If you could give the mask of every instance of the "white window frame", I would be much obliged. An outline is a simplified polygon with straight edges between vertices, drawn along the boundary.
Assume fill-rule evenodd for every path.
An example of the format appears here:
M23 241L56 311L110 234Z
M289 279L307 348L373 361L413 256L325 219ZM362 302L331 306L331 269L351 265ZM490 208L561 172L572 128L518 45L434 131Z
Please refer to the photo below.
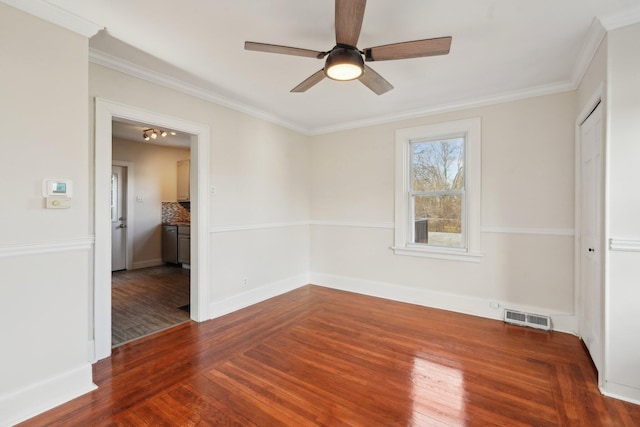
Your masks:
M395 189L395 240L392 249L396 255L416 256L459 261L479 262L482 255L480 251L481 154L481 120L479 117L396 130L395 160L396 164ZM465 140L464 154L465 176L465 185L462 222L463 236L464 247L448 247L413 243L412 205L411 166L411 142L417 142L464 136Z

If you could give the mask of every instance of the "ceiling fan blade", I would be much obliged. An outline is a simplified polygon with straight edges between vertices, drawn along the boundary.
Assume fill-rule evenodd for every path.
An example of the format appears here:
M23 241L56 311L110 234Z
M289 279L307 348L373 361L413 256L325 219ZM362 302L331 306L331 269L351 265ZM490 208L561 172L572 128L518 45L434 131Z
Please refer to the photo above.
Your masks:
M361 82L371 90L378 95L381 95L389 91L394 88L393 86L380 75L371 68L365 64L365 71L359 79Z
M386 45L364 49L365 57L365 61L377 61L403 59L432 56L449 54L452 37L448 36L438 38L426 39Z
M366 0L335 0L335 16L336 38L337 44L342 44L356 47L358 41L365 12Z
M299 48L284 46L262 43L246 41L245 44L245 50L291 55L307 57L319 59L323 58L327 53Z
M324 79L325 77L324 69L322 69L312 75L290 91L290 92L295 93L305 92L306 91Z

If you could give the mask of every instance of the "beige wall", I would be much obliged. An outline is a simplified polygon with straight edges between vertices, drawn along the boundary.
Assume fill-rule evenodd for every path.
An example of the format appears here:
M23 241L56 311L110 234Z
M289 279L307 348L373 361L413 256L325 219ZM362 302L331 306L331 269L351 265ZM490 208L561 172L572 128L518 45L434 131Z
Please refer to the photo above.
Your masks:
M0 167L5 182L0 197L5 208L0 211L0 219L4 225L0 240L0 321L2 341L0 372L0 425L7 425L33 413L35 407L42 410L72 398L92 387L87 348L90 256L89 217L89 157L87 96L88 72L87 39L0 3L0 46L1 70L0 89L1 145ZM43 178L73 179L72 208L63 210L44 209L41 184Z
M546 314L565 313L557 319L572 316L573 310L574 122L576 115L576 92L558 94L319 136L314 137L312 145L312 205L311 260L312 277L327 285L353 289L366 288L385 296L428 304L436 298L442 307L498 317L502 312L486 312L490 301L498 301L507 306L528 306ZM479 264L409 257L396 255L388 248L393 245L394 195L394 133L396 129L480 116L482 123L482 219L481 251L485 254ZM563 326L572 327L571 321Z
M133 230L133 268L155 265L161 262L161 244L162 202L176 202L177 170L177 161L190 158L190 149L168 147L141 142L113 139L112 156L114 160L133 163L134 202L132 207L134 222L129 224L129 231Z

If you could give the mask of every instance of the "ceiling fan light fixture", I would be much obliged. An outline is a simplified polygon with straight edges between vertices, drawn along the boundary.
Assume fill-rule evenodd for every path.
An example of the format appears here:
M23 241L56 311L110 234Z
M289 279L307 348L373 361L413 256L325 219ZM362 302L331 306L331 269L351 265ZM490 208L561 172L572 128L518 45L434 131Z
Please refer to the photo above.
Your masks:
M327 57L325 65L325 75L331 79L339 81L350 81L358 78L364 73L364 62L361 54L354 48L350 48L337 47L332 50Z

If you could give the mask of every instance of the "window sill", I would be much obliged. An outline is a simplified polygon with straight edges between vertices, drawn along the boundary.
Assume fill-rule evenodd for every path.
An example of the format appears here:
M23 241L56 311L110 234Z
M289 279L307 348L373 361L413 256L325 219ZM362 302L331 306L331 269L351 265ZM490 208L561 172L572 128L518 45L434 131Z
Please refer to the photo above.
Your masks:
M391 247L395 255L409 256L430 258L447 260L479 263L481 259L484 255L480 253L472 252L451 251L432 248L414 247Z

